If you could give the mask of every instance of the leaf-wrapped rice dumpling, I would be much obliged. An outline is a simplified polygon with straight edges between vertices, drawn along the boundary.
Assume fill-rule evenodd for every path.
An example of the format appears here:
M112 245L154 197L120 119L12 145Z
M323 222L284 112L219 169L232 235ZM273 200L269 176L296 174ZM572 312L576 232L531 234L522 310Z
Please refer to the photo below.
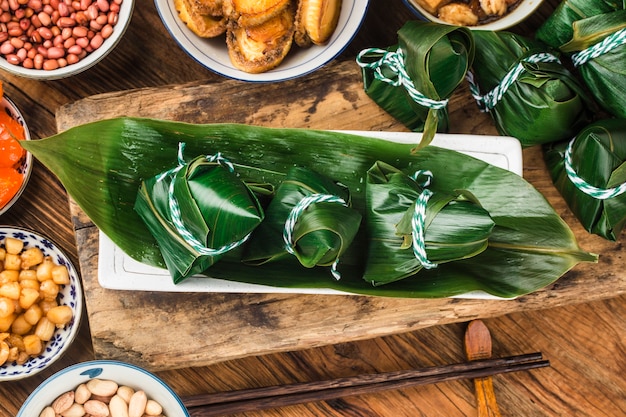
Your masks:
M238 178L232 165L218 154L213 157L199 156L187 164L182 158L182 144L179 153L179 165L175 168L143 181L140 187L135 204L135 210L142 219L159 245L160 250L174 283L178 283L192 275L201 273L210 267L228 252L236 248L248 239L252 231L260 224L264 217L264 212L252 190Z
M532 292L551 283L580 262L596 262L598 257L580 248L572 231L540 192L518 175L458 152L434 146L423 147L419 152L411 153L412 144L341 132L306 129L269 128L235 124L196 124L140 118L115 118L82 125L41 140L25 141L22 145L57 176L73 199L94 224L128 255L137 261L160 268L166 267L157 243L145 224L133 209L141 182L172 168L179 142L185 142L187 155L203 155L210 149L219 150L235 164L236 172L248 185L252 182L279 186L292 166L312 167L349 188L353 207L365 215L365 173L379 159L412 173L412 167L428 167L435 180L429 187L433 192L459 189L468 190L477 198L496 223L486 250L471 258L440 264L437 268L421 271L418 279L406 279L378 287L362 280L368 243L364 226L340 260L341 280L330 279L327 268L302 268L294 256L257 266L244 265L241 261L242 248L226 255L205 273L213 278L285 288L334 289L351 293L390 297L447 297L480 290L497 296L509 298Z
M302 167L293 167L288 171L285 179L279 184L274 197L267 208L265 220L254 232L244 251L243 262L252 265L259 265L293 255L303 266L310 268L317 266L332 266L332 271L336 278L341 277L336 269L339 257L347 250L359 230L362 216L359 212L351 207L351 198L348 188L310 169Z
M424 268L430 269L435 268L438 264L472 257L484 251L488 245L488 239L495 224L489 214L469 192L458 191L453 193L432 192L427 187L431 179L429 171L418 172L412 177L391 165L378 161L367 171L366 194L367 211L366 222L370 245L363 279L375 285L382 285L412 276ZM424 175L426 180L420 184L421 180Z
M545 157L553 182L566 201L568 205L587 231L613 241L617 240L626 223L626 119L608 119L595 122L586 127L572 140L546 146Z
M427 144L436 132L448 132L448 122L447 100L464 79L473 59L474 53L474 45L471 31L467 28L436 24L431 22L409 21L398 32L398 44L385 49L366 49L359 54L357 61L361 67L365 92L381 107L411 130L424 132L422 144Z
M557 57L549 52L544 44L510 32L473 31L476 49L472 71L468 76L473 94L481 109L490 113L500 134L517 138L524 147L572 138L581 128L591 121L590 102L576 78L562 64Z
M572 62L579 72L584 82L598 103L607 111L617 117L626 118L626 47L626 13L623 2L612 2L600 0L568 0L562 2L538 30L536 37L547 44L570 55Z

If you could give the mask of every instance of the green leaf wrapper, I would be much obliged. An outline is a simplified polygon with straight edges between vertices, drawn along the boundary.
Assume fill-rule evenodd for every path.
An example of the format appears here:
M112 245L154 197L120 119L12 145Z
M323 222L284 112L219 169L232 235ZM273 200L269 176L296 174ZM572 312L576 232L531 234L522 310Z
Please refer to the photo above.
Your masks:
M626 11L623 3L594 0L569 0L561 3L554 12L539 29L536 36L545 43L566 53L572 54L584 50L605 40L608 36L626 28ZM617 46L577 67L584 82L593 96L604 109L616 117L626 118L626 44Z
M216 250L243 240L260 224L264 217L264 212L253 192L232 172L217 162L212 162L203 157L198 157L175 173L155 176L142 182L137 197L134 208L146 225L158 244L161 253L174 282L178 283L188 277L205 271L223 257L227 250L213 254L209 251L205 252L192 244L176 227L169 201L174 198L180 209L180 221L188 233L205 248ZM173 194L169 191L172 184Z
M574 30L572 26L573 22L594 16L618 10L623 9L624 5L622 1L610 0L563 0L539 28L536 33L536 38L553 47L558 48L568 42L572 39Z
M242 260L250 265L259 265L281 259L286 256L292 256L286 249L283 237L286 222L291 212L303 198L316 194L322 194L336 196L342 199L349 205L350 201L349 189L333 182L328 178L307 168L293 167L287 174L276 190L276 194L266 210L266 217L262 224L255 230L249 242L246 246ZM346 251L359 230L362 216L359 211L339 203L327 202L319 202L311 205L300 215L293 229L294 255L302 265L308 268L316 266L329 266Z
M572 165L578 176L593 186L604 189L615 187L626 182L626 119L608 119L593 123L584 128L576 137L572 150ZM565 170L564 156L568 143L563 142L545 147L545 157L553 182L573 212L587 231L613 241L617 239L626 224L626 193L604 200L597 199L581 191L569 178Z
M398 44L387 48L387 51L396 51L399 47L404 53L406 71L418 91L430 99L441 100L449 98L465 77L474 57L474 45L471 32L468 28L417 21L408 21L398 32ZM362 71L365 92L381 107L411 130L424 132L423 144L427 144L435 132L448 132L448 108L434 110L417 103L411 98L404 86L395 86L375 78L375 70L365 67ZM383 54L369 52L366 56L368 62L375 61L381 58ZM390 79L398 78L388 67L381 67L383 74Z
M535 54L549 52L543 44L509 32L473 31L476 49L472 71L482 96L498 86L509 71L521 62L524 68L519 77L508 89L490 112L500 134L517 138L524 147L572 138L583 126L590 122L589 101L575 77L559 62L546 62L528 63L521 60Z
M22 145L57 176L75 202L97 227L131 257L146 264L165 267L162 256L154 238L133 208L141 182L171 168L180 142L186 143L185 152L190 155L210 155L219 152L235 165L235 169L244 181L279 185L291 167L301 166L316 170L348 187L351 191L353 208L365 213L365 174L376 161L383 161L404 170L420 167L428 168L436 179L431 188L433 192L462 189L474 195L496 223L486 250L471 258L443 264L433 270L421 270L419 280L405 279L376 288L362 279L367 249L367 237L362 229L341 259L341 280L329 279L327 269L295 267L294 262L280 261L253 267L243 264L238 257L228 254L210 268L210 276L235 281L291 288L330 288L352 293L396 297L445 297L477 290L508 298L534 291L551 283L579 262L595 261L597 257L580 249L572 232L539 192L518 175L454 151L428 145L412 155L412 145L345 133L304 129L277 129L231 124L200 125L149 119L117 118L81 125L42 140L26 141Z
M367 173L366 193L367 211L366 219L369 241L369 250L363 279L375 285L382 285L412 276L423 269L423 264L414 256L411 240L412 231L411 222L416 202L423 189L417 182L395 167L378 161ZM488 247L488 239L495 224L489 215L469 193L449 193L437 192L427 201L425 221L425 248L428 261L438 264L469 258L483 252ZM418 275L411 279L420 279Z

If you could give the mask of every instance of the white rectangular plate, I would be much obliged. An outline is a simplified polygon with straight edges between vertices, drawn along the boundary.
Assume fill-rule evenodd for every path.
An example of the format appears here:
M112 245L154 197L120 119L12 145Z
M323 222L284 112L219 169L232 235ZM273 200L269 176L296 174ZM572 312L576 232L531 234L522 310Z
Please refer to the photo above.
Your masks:
M204 277L191 277L178 284L174 284L167 270L154 267L136 261L127 255L108 238L104 233L100 232L99 239L98 279L101 286L108 289L150 291L181 292L220 292L243 293L287 293L310 294L347 294L340 291L329 289L321 289L283 288L243 283ZM458 151L522 176L522 151L520 143L517 139L508 137L447 134L437 134L431 144L437 146ZM399 143L418 143L422 133L345 131L363 136L376 137ZM469 298L495 298L483 292L473 292L461 296Z

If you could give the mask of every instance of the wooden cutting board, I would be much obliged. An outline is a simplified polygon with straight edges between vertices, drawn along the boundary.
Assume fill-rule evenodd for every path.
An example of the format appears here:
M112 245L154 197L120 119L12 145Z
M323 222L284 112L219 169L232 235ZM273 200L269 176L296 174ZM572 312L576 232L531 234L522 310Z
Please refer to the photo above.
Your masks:
M336 296L280 294L167 293L159 292L106 290L98 284L98 262L109 262L98 257L98 230L74 202L70 201L94 351L97 358L125 360L153 370L160 370L207 365L230 359L273 352L295 350L403 332L434 325L496 316L518 311L547 308L606 298L626 293L626 276L622 243L614 243L586 233L572 215L550 180L538 147L524 150L524 177L542 192L575 232L583 249L600 254L599 264L579 264L550 287L512 301L452 299L396 299L360 296ZM60 108L56 114L58 131L100 119L122 116L140 116L198 123L233 122L267 126L382 131L407 131L404 127L383 111L363 93L359 67L352 61L337 61L304 78L276 84L250 84L231 80L209 83L201 82L110 93L90 97ZM482 134L497 134L489 116L478 111L466 87L461 87L450 102L451 133Z

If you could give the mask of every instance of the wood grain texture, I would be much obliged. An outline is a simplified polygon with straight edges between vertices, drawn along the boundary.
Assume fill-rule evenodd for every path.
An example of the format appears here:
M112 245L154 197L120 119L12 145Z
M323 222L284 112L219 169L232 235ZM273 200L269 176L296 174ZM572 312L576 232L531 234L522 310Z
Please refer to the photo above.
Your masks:
M94 349L97 357L129 360L154 370L205 365L246 356L301 349L403 332L434 325L496 316L517 311L551 307L605 298L626 292L621 246L590 235L582 230L553 186L543 163L540 148L524 150L525 178L539 189L575 230L583 248L602 255L598 264L580 264L550 287L513 301L498 301L443 299L415 300L354 296L327 296L280 294L176 294L152 292L127 292L102 289L97 281L98 250L97 231L74 203L71 208L77 231L78 251L84 281ZM58 130L99 119L120 116L149 117L198 123L229 122L279 127L405 131L404 127L379 108L362 90L358 66L353 61L337 61L321 71L297 81L275 84L257 84L241 89L239 82L197 83L126 91L93 96L62 107L57 112ZM479 134L497 134L488 116L479 112L466 88L461 88L452 99L450 119L454 130ZM163 320L177 328L176 334L162 326ZM303 92L294 98L295 89ZM136 316L145 318L136 324Z
M418 311L424 301L418 300L393 314L415 315L415 322L403 326L391 317L388 324L397 334L336 343L302 349L298 339L285 342L285 347L297 349L230 360L214 355L219 364L157 371L180 396L315 380L459 362L464 358L462 341L466 323L438 324L441 313L453 322L458 315L470 316L472 312L498 316L484 320L492 334L494 357L540 351L552 362L549 368L494 377L494 387L503 416L543 417L548 416L607 417L626 416L626 299L623 275L614 273L624 267L623 234L618 244L609 244L610 257L602 256L599 265L576 269L545 291L514 301L477 306L472 304L430 305L432 315ZM57 132L55 116L60 107L103 93L121 96L125 90L218 83L225 80L202 67L177 46L161 22L152 0L136 0L135 11L130 27L115 50L91 70L65 80L42 82L0 73L5 93L21 108L34 138L43 138ZM221 351L228 350L226 345L280 339L281 334L260 336L265 331L254 312L263 310L265 300L241 296L241 320L250 322L228 341L225 335L198 329L215 324L210 312L220 311L222 300L198 295L191 298L201 310L179 330L168 318L185 299L155 298L155 305L141 304L139 296L124 296L99 289L92 277L84 277L89 297L101 299L96 312L84 320L78 337L67 353L47 370L25 380L0 383L0 417L14 417L25 399L45 378L67 366L95 358L89 320L101 328L103 317L111 317L119 304L141 308L119 315L125 326L140 323L138 334L152 330L146 321L156 320L168 335L152 353L154 357L183 362L167 344L177 333L184 337L199 330L207 339L222 342ZM343 417L347 416L414 417L458 417L477 416L472 382L464 380L376 394L240 414L234 417ZM90 238L95 239L89 220L68 206L66 193L53 175L38 162L22 200L0 220L5 224L25 226L46 234L77 260L78 256L73 225L77 227L76 238L83 249ZM340 58L350 61L363 47L386 47L396 41L396 32L412 15L401 0L372 0L362 29ZM139 345L129 343L129 330L117 335L97 334L99 354L123 350L130 362L145 363ZM468 113L452 126L453 133L479 133L474 128L492 126L482 114L482 123L471 123L472 112L453 102L454 111ZM605 243L582 232L568 210L559 205L558 211L573 227L585 248L599 252L605 250ZM549 15L559 0L546 0L528 23L511 30L530 35L535 24ZM316 296L274 301L297 312L309 306L321 308ZM345 330L349 333L364 322L346 325L354 317L349 314L340 322L341 314L356 307L336 310L334 341ZM543 161L525 152L525 173L544 172ZM546 175L536 176L533 181L552 200L558 197ZM229 95L244 92L250 85L228 82ZM97 252L81 251L81 264L98 261ZM390 311L399 308L394 302L369 307ZM530 308L511 313L510 306L527 302ZM194 346L196 358L206 353L204 345ZM399 130L396 124L387 122L380 130ZM552 308L566 298L574 304ZM289 92L292 100L297 100L300 88ZM302 112L297 121L304 122L311 112ZM282 115L279 107L266 118ZM319 320L313 312L302 319ZM589 296L603 300L585 302ZM284 91L274 91L279 96L287 96ZM311 103L308 109L322 110ZM248 342L246 332L254 339Z

